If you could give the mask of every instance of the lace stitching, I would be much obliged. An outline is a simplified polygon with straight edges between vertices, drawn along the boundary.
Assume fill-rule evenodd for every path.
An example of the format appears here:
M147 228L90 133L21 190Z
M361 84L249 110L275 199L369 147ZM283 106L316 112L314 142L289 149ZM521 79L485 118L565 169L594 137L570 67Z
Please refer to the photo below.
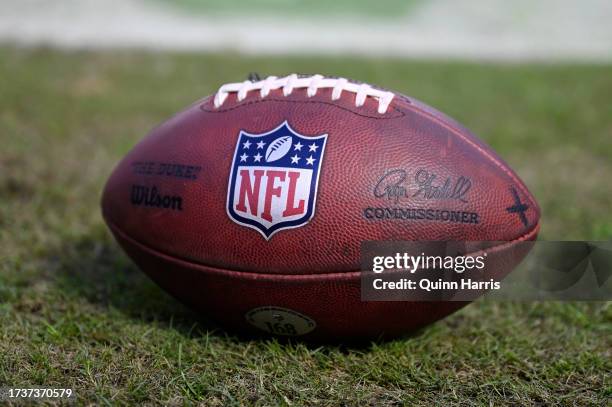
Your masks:
M376 89L367 84L358 84L350 82L344 78L326 78L321 75L316 75L308 77L299 77L296 73L282 78L271 76L263 80L255 82L247 81L239 83L232 83L221 86L214 97L214 104L215 108L221 107L230 93L237 93L237 99L239 102L243 100L247 97L248 93L254 90L259 90L259 95L261 99L267 97L272 90L281 89L285 97L289 96L295 89L306 88L307 97L314 97L320 88L332 88L331 100L339 100L343 92L348 92L355 93L355 106L360 107L364 105L367 98L370 97L375 98L378 102L378 114L385 114L394 97L394 93Z

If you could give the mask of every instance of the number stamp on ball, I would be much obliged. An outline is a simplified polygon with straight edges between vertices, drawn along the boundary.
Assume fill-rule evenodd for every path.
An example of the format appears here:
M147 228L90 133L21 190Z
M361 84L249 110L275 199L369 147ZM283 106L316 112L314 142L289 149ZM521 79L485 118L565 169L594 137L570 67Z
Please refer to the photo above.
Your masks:
M262 330L276 335L291 336L297 336L304 335L314 330L316 326L315 321L310 318L291 309L269 306L252 309L244 316L249 323Z

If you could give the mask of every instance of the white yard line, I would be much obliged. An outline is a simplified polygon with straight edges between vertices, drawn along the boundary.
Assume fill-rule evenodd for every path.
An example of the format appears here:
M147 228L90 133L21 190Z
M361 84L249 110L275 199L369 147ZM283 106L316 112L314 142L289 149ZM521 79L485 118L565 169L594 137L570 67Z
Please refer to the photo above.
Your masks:
M505 0L438 0L425 2L409 15L390 20L368 20L364 18L343 19L337 16L305 19L295 19L285 16L260 17L238 16L221 18L195 14L189 15L178 10L153 5L150 1L138 0L0 0L0 42L27 45L50 45L65 48L133 48L195 50L229 50L246 53L298 54L303 53L335 54L340 53L387 56L473 59L484 60L553 60L612 61L612 1L608 0Z

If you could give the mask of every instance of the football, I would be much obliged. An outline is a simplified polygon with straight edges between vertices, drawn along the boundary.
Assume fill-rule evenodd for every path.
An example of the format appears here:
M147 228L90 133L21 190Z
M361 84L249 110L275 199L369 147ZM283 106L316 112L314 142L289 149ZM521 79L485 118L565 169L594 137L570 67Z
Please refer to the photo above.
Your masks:
M363 241L493 241L506 242L488 250L496 255L499 270L489 270L493 276L508 273L521 259L511 252L515 243L537 239L540 212L535 199L514 171L488 146L459 123L419 101L403 95L347 79L293 74L285 77L225 84L214 94L195 103L152 130L116 166L105 187L102 198L102 215L121 247L142 270L174 297L236 332L273 334L313 340L336 340L387 337L418 329L459 309L465 302L437 301L361 301L360 247Z

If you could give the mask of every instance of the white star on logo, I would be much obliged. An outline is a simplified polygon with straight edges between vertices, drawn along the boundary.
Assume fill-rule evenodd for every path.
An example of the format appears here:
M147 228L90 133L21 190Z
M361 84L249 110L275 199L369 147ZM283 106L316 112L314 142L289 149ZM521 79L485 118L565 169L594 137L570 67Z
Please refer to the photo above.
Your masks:
M316 159L311 156L306 159L307 160L307 164L309 165L313 165L316 160Z
M251 142L247 140L247 141L243 143L243 148L245 149L249 149L249 148L251 144Z
M262 141L261 141L257 143L257 149L263 149L266 143Z
M257 153L254 157L254 162L260 162L260 161L263 156L261 154Z
M318 147L314 142L313 144L309 145L309 151L312 152L316 152L316 151Z
M299 141L296 145L295 143L294 150L299 151L301 151L301 149L303 146Z
M247 156L244 152L240 157L240 161L242 162L246 162L246 161L248 157L248 154Z
M297 164L300 159L296 153L292 158L291 156L291 163L293 164Z

